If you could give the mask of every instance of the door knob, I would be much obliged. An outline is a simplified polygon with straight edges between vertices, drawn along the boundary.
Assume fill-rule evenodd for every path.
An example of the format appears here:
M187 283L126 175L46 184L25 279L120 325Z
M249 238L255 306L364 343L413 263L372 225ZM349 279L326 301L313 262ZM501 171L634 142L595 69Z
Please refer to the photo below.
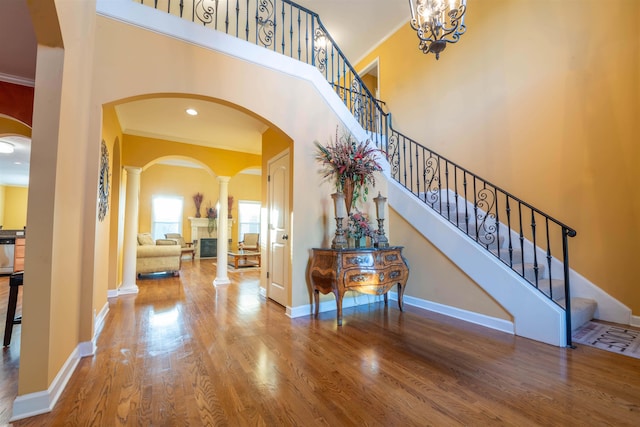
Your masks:
M282 237L283 240L288 240L288 234L283 234Z

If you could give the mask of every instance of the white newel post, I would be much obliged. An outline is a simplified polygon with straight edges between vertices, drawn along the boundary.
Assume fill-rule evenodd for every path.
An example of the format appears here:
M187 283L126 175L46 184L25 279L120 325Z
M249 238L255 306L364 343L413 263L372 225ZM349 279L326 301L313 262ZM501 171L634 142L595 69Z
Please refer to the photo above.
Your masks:
M124 226L123 253L123 281L121 286L118 290L118 294L133 294L138 293L138 288L136 282L136 263L137 241L139 201L140 176L142 169L137 167L125 167L126 179L125 221Z
M213 283L215 286L231 284L227 273L228 234L227 226L228 224L228 184L230 180L230 177L218 176L219 186L219 202L218 225L217 252L217 272L216 277Z

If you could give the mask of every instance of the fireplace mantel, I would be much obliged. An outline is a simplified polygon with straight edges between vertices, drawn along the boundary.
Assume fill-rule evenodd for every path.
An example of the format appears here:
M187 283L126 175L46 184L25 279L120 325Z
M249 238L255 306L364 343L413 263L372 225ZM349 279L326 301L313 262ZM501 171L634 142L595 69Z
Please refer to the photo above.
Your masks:
M209 218L204 218L188 217L191 224L191 235L192 241L198 240L199 241L203 238L218 238L218 233L217 226L210 234L208 230L209 224ZM229 239L231 235L231 229L233 220L230 217L228 220L227 235ZM200 245L196 243L195 248L196 248L195 255L196 258L200 258Z

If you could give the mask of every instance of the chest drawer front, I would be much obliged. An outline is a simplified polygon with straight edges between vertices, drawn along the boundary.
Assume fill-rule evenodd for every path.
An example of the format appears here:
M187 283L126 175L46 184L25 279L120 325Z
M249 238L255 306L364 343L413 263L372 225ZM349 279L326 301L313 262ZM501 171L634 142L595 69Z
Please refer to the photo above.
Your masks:
M374 257L372 253L355 253L353 254L344 254L342 266L344 269L356 267L374 267Z
M380 255L381 261L381 265L385 266L403 264L403 260L402 259L399 251L396 250L392 251L385 252Z
M375 287L379 286L384 289L389 289L398 282L405 283L407 276L407 270L399 266L394 266L387 268L366 270L368 269L344 271L344 286L347 288L360 288L372 286ZM374 292L375 293L385 293L386 291ZM364 292L362 289L358 289Z

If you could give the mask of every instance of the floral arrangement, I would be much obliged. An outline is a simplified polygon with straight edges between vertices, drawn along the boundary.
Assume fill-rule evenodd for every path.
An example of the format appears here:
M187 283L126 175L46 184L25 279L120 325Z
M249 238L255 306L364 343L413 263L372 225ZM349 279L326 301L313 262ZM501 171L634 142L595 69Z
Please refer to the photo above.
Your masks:
M201 218L200 209L203 199L203 194L198 192L193 196L193 200L196 208L196 218Z
M210 236L214 230L217 230L217 221L218 213L217 208L213 207L209 204L209 206L206 210L207 218L209 219L208 224L207 230Z
M326 147L315 141L317 149L316 160L322 163L321 173L324 179L334 179L337 191L344 192L348 198L349 192L353 191L352 202L354 203L360 199L366 201L369 185L375 186L374 172L383 170L378 161L378 156L382 154L381 150L370 146L370 141L358 142L351 134L345 133L339 138L337 129L335 141L331 141ZM348 199L347 203L348 211L350 207ZM348 186L353 186L352 191Z
M374 242L378 234L376 232L369 222L368 215L361 212L356 209L354 212L349 214L349 219L347 229L347 235L352 238L359 239L366 236L370 237Z
M207 218L212 219L217 219L218 213L217 214L217 209L213 207L209 207L207 210Z
M234 197L232 196L228 196L227 200L228 204L228 217L231 218L232 218L232 210L234 201Z

